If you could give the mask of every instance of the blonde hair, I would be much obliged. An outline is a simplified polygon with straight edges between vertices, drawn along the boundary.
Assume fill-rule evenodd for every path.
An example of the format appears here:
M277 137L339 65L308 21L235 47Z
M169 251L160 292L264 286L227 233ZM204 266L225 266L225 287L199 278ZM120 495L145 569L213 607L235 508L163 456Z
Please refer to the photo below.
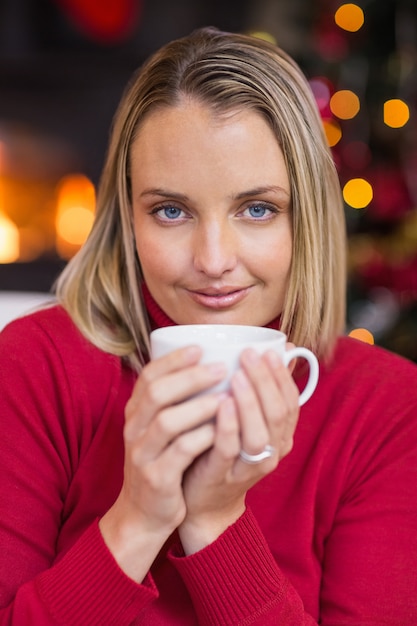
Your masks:
M328 358L345 324L346 247L345 222L339 182L314 99L306 79L294 61L282 50L266 41L242 34L223 33L213 28L204 28L164 46L145 63L129 84L115 116L108 153L98 191L96 217L90 236L80 251L68 264L57 281L56 290L58 299L67 310L78 327L91 342L103 350L128 359L134 368L139 369L149 350L149 325L140 287L142 276L134 239L130 201L129 161L131 145L144 118L158 108L176 106L184 97L196 99L219 114L248 108L262 115L273 131L283 151L291 185L293 232L293 254L288 291L282 315L282 329L294 343L309 347L320 356Z

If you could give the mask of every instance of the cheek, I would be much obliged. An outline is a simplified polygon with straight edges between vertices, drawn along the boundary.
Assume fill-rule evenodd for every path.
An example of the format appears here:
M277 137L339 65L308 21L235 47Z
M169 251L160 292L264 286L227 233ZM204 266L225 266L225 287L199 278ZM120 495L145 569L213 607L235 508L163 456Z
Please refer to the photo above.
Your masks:
M137 251L144 278L148 282L160 281L163 282L175 277L176 272L180 264L180 255L178 250L172 250L170 246L162 245L158 239L150 236L142 239L136 246Z
M245 256L247 266L251 268L253 272L261 275L274 281L279 280L285 280L289 273L292 256L292 243L290 237L280 238L273 237L273 238L263 240L260 245L246 247Z

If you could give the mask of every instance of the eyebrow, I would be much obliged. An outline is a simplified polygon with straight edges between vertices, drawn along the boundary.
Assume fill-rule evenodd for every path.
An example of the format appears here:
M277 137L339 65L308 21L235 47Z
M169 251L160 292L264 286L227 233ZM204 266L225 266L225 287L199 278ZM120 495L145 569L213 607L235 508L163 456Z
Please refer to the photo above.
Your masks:
M280 186L272 185L265 185L246 190L232 196L232 199L239 200L249 197L261 195L267 193L277 193L286 197L286 199L290 200L290 194L287 190ZM157 196L169 198L173 198L178 200L185 201L189 200L187 195L161 188L151 188L149 189L145 189L140 195L140 197L149 196Z
M187 196L183 194L175 192L160 188L153 188L149 189L146 189L141 193L139 197L150 196L159 196L169 198L174 198L180 200L188 200Z
M288 199L290 199L290 194L287 190L280 186L274 185L268 185L264 186L261 186L251 189L242 192L233 197L236 199L242 199L247 197L261 195L267 193L277 193L283 195Z

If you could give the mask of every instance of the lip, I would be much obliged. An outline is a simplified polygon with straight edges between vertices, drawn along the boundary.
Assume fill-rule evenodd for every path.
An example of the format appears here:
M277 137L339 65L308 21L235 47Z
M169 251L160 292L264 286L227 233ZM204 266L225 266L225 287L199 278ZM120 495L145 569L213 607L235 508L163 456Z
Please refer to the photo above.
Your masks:
M249 286L245 288L235 287L223 287L218 289L212 288L197 290L187 290L192 300L198 304L207 308L218 310L229 308L241 302L246 297L250 290Z

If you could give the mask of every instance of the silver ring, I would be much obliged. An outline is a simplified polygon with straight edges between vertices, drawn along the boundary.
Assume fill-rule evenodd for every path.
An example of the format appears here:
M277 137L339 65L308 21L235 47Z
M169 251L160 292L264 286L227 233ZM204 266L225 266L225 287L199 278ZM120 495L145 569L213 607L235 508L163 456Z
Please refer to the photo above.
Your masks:
M248 464L256 464L260 463L274 455L276 451L274 447L270 445L266 445L263 451L257 454L253 455L249 454L242 449L239 454L240 459L244 462Z

